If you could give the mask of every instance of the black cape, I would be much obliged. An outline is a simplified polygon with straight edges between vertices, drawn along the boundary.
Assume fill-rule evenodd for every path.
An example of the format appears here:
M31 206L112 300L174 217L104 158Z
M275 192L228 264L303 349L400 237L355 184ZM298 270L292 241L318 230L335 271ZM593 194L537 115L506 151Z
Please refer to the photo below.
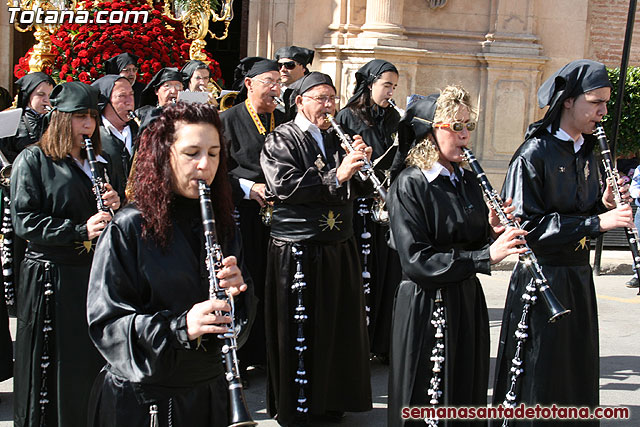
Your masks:
M204 337L201 346L187 338L186 315L193 305L208 299L208 273L206 269L203 236L198 200L177 198L172 207L172 238L167 248L161 249L151 241L142 238L142 216L133 203L126 206L116 215L99 240L91 276L87 309L91 338L108 363L95 383L90 404L90 426L149 426L149 404L156 402L160 412L160 425L165 425L171 400L173 425L206 426L227 426L227 395L220 350L223 342L212 336ZM250 289L236 298L236 324L240 329L238 343L242 345L250 328L254 313L251 282L243 269L243 276ZM224 256L235 255L242 269L243 259L237 232L221 243Z
M50 307L53 330L49 343L50 366L47 371L48 404L46 414L47 425L71 426L86 426L87 402L92 383L104 362L89 339L85 308L87 287L94 245L88 238L86 220L97 212L96 201L89 178L70 157L56 162L45 155L37 145L24 150L16 159L11 178L12 218L16 235L30 241L21 269L18 293L16 353L20 355L16 360L14 384L14 421L16 426L40 426L41 359L43 348L43 323L46 309L43 291L47 264L50 271L49 277L54 288ZM98 163L99 170L108 169L108 164Z
M597 308L592 272L589 262L590 239L600 236L598 214L604 212L596 162L593 152L595 137L585 134L585 142L578 153L574 153L573 141L561 141L542 129L537 136L526 141L516 152L510 164L502 191L504 198L511 197L516 208L514 215L521 218L523 227L528 230L527 241L537 258L552 290L562 304L573 312L554 323L547 323L549 314L541 302L534 306L530 313L529 338L525 345L524 374L519 381L518 402L544 405L554 403L564 406L597 406L599 401L599 360ZM504 310L496 368L496 383L494 389L494 405L503 402L510 380L509 372L516 345L514 331L520 319L523 305L520 298L531 278L524 266L518 263L512 276ZM577 423L581 425L599 425L596 421ZM516 425L536 425L522 422Z
M255 285L256 295L259 300L258 315L256 321L256 327L252 330L246 346L241 350L240 359L244 367L252 365L266 365L266 348L264 326L264 286L266 267L266 256L270 230L268 226L264 225L259 214L260 206L255 200L244 200L244 193L239 183L240 178L248 179L257 183L265 183L264 175L260 166L260 155L266 135L260 135L244 103L241 103L225 111L220 115L224 130L224 136L229 146L229 174L232 185L234 200L237 211L237 220L245 249L248 268ZM268 133L270 128L270 114L262 114L258 116ZM281 123L283 117L277 110L274 114L274 122L276 126Z
M299 390L294 380L298 366L298 356L295 350L297 327L293 319L297 298L290 288L297 267L291 252L294 245L303 249L302 267L306 284L303 298L308 318L304 325L304 334L308 348L304 353L304 366L309 381L304 391L310 415L321 415L329 411L365 411L371 409L371 395L368 342L365 320L360 264L352 229L352 199L360 192L372 191L367 185L353 180L338 187L336 180L336 168L344 155L334 134L328 134L324 139L326 156L322 155L315 140L292 121L279 126L267 139L261 157L270 199L275 201L268 260L265 307L268 358L267 401L270 416L277 414L279 424L285 425L296 420L296 408Z
M369 327L370 347L372 353L382 356L388 356L389 350L393 298L401 277L401 267L397 252L387 246L388 226L374 222L371 215L373 199L361 199L354 206L354 233L358 244L361 249L361 262L366 269L362 274L365 285L365 295L367 299ZM366 143L373 148L372 160L381 160L376 169L388 170L398 148L394 141L400 117L399 113L392 107L384 109L372 106L369 113L376 120L372 126L367 125L363 119L350 108L344 108L336 115L336 120L348 135L361 135ZM380 179L384 181L384 174L379 174ZM366 283L371 283L368 290Z
M440 175L430 183L419 168L410 167L402 171L390 189L387 204L390 212L392 240L399 255L403 271L403 279L398 288L394 304L389 382L388 426L399 426L412 423L404 423L400 416L402 406L430 406L427 392L432 375L433 363L430 359L435 342L435 327L431 324L436 290L441 289L446 312L445 351L444 369L440 372L442 396L439 403L444 406L486 406L487 396L490 340L487 309L484 294L475 273L490 274L488 211L476 178L468 170L463 173L463 182L454 186L448 177ZM462 184L473 208L469 211L461 200L459 188ZM454 423L441 421L439 425L468 425L464 423ZM414 425L424 425L424 421L415 421Z

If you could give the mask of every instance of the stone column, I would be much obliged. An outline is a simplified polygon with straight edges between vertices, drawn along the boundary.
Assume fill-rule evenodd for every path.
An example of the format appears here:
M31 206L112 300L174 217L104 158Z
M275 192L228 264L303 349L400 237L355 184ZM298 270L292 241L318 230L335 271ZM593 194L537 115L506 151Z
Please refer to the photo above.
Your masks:
M366 5L366 14L365 23L362 27L363 32L360 37L366 38L403 39L407 38L404 34L403 20L404 0L367 0Z
M482 53L476 55L481 65L480 106L482 118L478 131L474 152L483 163L485 171L491 180L498 185L503 181L506 167L512 154L523 141L523 137L529 123L535 120L537 110L536 93L541 80L542 70L549 58L543 56L539 39L534 33L534 0L491 0L490 30L485 36L485 40L482 44Z

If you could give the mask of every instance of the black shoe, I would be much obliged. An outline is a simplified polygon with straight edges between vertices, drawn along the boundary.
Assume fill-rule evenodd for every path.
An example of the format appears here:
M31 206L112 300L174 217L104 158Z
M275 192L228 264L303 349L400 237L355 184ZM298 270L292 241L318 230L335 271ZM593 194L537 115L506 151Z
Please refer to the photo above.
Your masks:
M637 277L633 277L628 281L625 284L627 288L639 288L640 286L640 282L639 282Z

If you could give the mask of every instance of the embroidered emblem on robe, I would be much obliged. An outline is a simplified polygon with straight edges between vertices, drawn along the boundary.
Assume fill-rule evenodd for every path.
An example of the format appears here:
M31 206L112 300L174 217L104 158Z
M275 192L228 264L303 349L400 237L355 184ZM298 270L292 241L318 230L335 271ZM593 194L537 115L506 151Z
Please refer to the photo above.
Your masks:
M589 161L587 160L585 164L584 171L585 180L587 180L590 174L589 165Z
M575 249L575 251L588 249L588 239L586 236L579 240L578 245Z
M74 249L78 250L78 254L89 253L93 250L94 250L94 246L93 241L89 240L85 241L79 242L75 242L79 245Z
M344 221L338 219L341 214L335 215L333 211L330 209L327 215L323 215L320 221L320 226L323 227L322 231L337 229L340 232L340 228L337 226Z

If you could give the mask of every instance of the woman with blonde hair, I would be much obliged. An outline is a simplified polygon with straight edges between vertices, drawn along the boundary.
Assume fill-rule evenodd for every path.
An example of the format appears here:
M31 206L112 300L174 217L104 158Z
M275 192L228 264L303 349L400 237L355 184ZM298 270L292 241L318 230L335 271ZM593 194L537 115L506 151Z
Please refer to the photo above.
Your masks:
M405 140L400 144L411 144L406 161L407 168L402 171L392 185L387 202L391 224L391 240L399 254L403 272L403 279L396 293L393 312L388 422L390 426L404 425L401 411L402 407L435 405L454 406L467 405L486 406L489 365L489 331L487 307L482 289L476 273L490 274L491 266L509 255L523 252L517 246L525 232L500 226L498 219L486 205L477 179L471 172L462 168L463 148L468 146L471 132L476 128L475 113L468 92L460 86L448 86L439 94L431 95L412 104L400 124Z

